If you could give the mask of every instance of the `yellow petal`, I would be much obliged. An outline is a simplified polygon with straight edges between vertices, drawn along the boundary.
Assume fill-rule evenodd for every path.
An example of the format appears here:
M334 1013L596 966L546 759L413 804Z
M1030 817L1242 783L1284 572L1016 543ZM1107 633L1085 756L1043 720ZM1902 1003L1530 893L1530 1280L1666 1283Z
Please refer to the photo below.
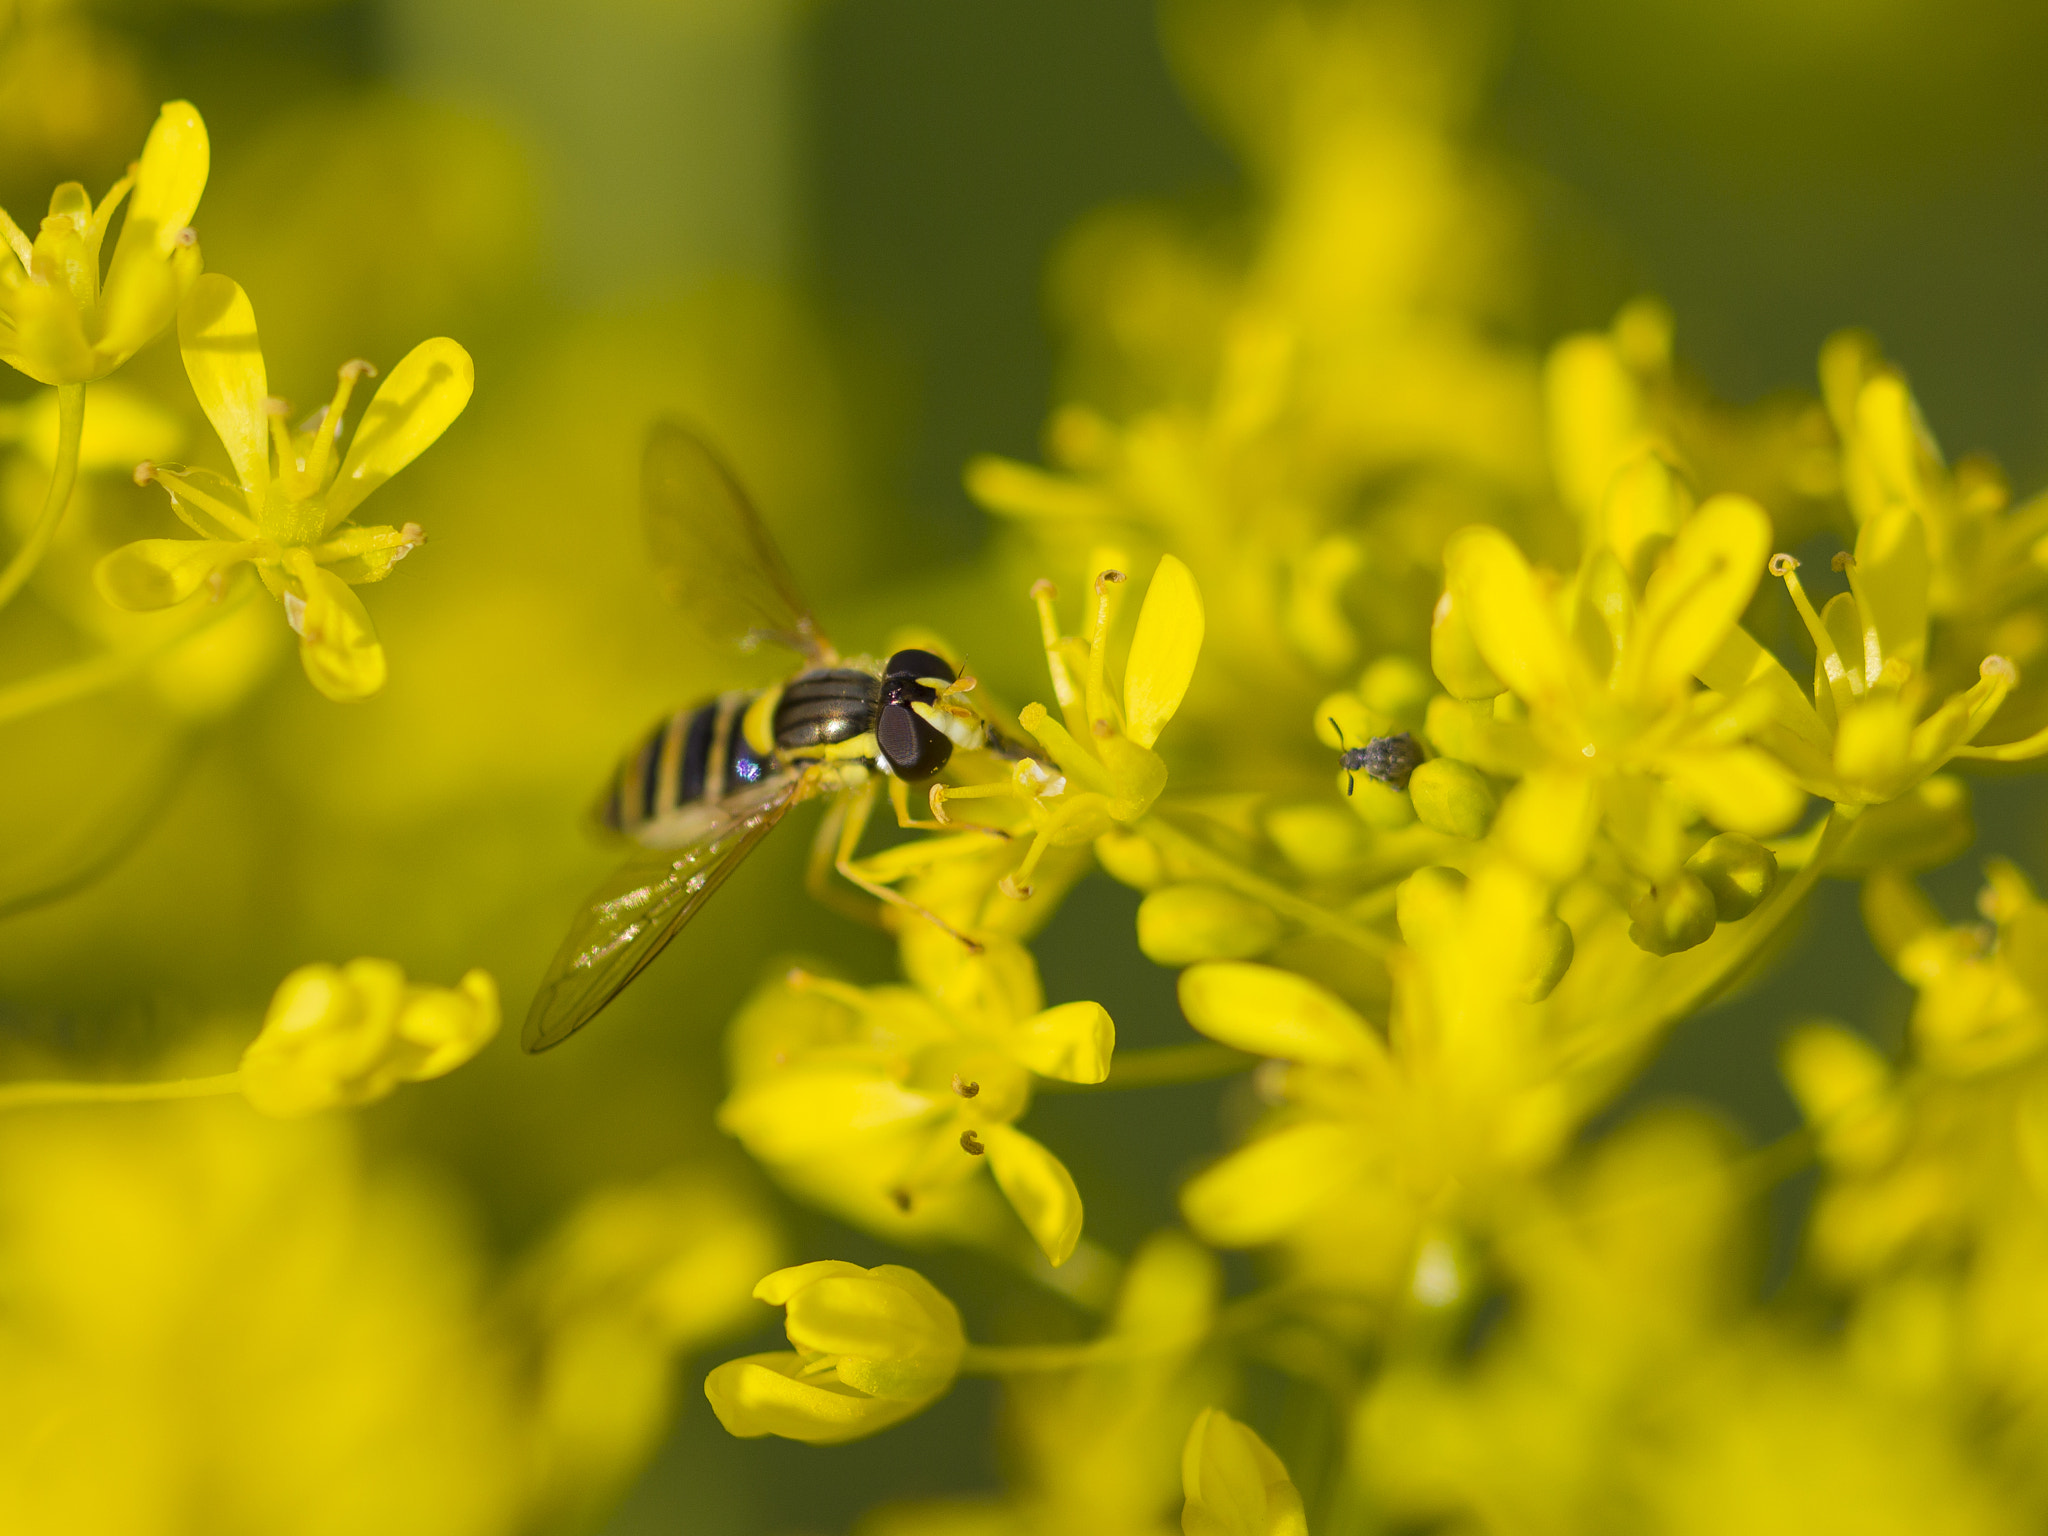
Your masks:
M991 1170L1001 1190L1053 1266L1061 1265L1071 1256L1083 1228L1083 1209L1080 1194L1064 1164L1041 1144L1013 1127L990 1125L981 1130Z
M198 279L180 307L178 318L180 348L188 376L202 408L227 451L241 486L249 494L251 506L259 508L270 481L267 374L251 303L239 285L220 274L208 274Z
M1197 1418L1184 1445L1182 1467L1185 1504L1181 1525L1186 1536L1306 1536L1307 1528L1302 1500L1283 1463L1254 1431L1216 1408L1205 1409Z
M337 526L364 498L429 447L463 411L474 389L474 365L468 353L451 338L434 338L415 347L382 382L353 439L337 479L329 492L327 529Z
M303 577L308 594L298 624L301 637L300 656L308 678L320 692L336 702L354 702L368 697L382 688L388 674L383 651L365 609L351 588L330 572L316 568Z
M1020 1062L1042 1076L1078 1083L1100 1083L1108 1076L1115 1042L1114 1022L1099 1003L1080 1001L1044 1010L1025 1019L1010 1037L1010 1050Z
M1502 692L1504 686L1481 654L1466 617L1466 602L1448 588L1441 594L1433 610L1430 640L1431 670L1454 701L1488 700Z
M208 179L211 151L206 128L197 110L187 101L165 103L146 141L129 201L122 239L125 244L130 229L146 226L158 257L169 257L181 231L190 225Z
M1273 1241L1299 1225L1357 1171L1358 1133L1349 1127L1325 1122L1312 1122L1283 1129L1241 1148L1190 1181L1181 1191L1180 1206L1191 1228L1206 1241L1223 1247L1250 1247Z
M1770 550L1771 524L1763 509L1745 497L1724 495L1711 498L1684 526L1657 565L1646 590L1630 656L1630 678L1634 686L1653 699L1663 699L1681 690L1736 626L1763 575Z
M1793 824L1805 808L1807 796L1771 757L1751 747L1734 747L1720 750L1675 754L1661 766L1665 777L1717 827L1758 837L1775 835Z
M752 1292L753 1298L773 1306L785 1306L791 1297L807 1286L826 1278L859 1276L868 1273L864 1267L845 1261L821 1260L776 1270L757 1282Z
M1576 874L1585 862L1596 819L1591 779L1587 774L1544 771L1530 775L1508 795L1499 815L1500 841L1532 868L1559 882Z
M753 1155L771 1163L790 1162L833 1152L850 1139L905 1125L929 1114L934 1108L931 1098L905 1089L879 1072L784 1070L734 1091L716 1113L720 1128L739 1139Z
M881 1430L915 1414L925 1404L878 1398L849 1387L830 1376L799 1378L805 1363L794 1351L748 1356L719 1366L706 1378L705 1393L717 1417L728 1432L739 1437L774 1435L815 1444L841 1444Z
M1381 1060L1384 1054L1378 1037L1368 1023L1333 994L1298 974L1268 966L1237 962L1213 962L1194 966L1183 972L1178 990L1182 1010L1194 1028L1220 1043L1258 1055L1305 1063L1326 1064Z
M1852 575L1866 632L1864 645L1866 681L1875 683L1884 664L1898 659L1918 671L1926 660L1931 570L1925 525L1919 514L1901 506L1872 517L1859 531Z
M1543 381L1553 470L1562 499L1590 525L1605 499L1617 465L1641 436L1643 412L1640 389L1607 336L1581 333L1558 342L1545 362Z
M1533 705L1559 706L1572 698L1582 667L1559 620L1554 602L1511 539L1494 528L1474 527L1457 532L1445 547L1446 583L1486 665L1511 689Z
M214 573L253 556L263 546L257 541L230 543L208 540L151 539L134 542L111 551L94 568L94 582L105 600L128 611L149 611L170 606L191 597Z
M425 1054L405 1072L409 1081L423 1081L442 1076L474 1057L497 1033L503 1020L497 988L492 976L479 968L465 974L456 987L415 987L397 1018L397 1034Z
M1126 666L1125 709L1127 735L1141 746L1150 748L1178 708L1190 682L1203 641L1205 621L1202 598L1191 572L1181 560L1170 554L1161 556L1144 600Z
M1905 775L1911 752L1914 723L1909 708L1898 698L1877 698L1849 710L1839 724L1833 763L1842 780L1872 802L1895 798L1901 778Z
M1201 884L1175 885L1150 893L1140 906L1137 921L1138 944L1147 957L1161 965L1184 966L1203 961L1251 959L1271 948L1281 936L1281 923L1268 907L1220 886Z

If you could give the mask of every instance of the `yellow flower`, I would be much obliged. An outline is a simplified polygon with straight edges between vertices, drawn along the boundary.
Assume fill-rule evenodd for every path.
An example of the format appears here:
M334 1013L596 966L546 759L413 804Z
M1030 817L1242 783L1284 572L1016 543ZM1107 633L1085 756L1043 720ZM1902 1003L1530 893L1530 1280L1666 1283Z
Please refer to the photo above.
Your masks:
M1190 1429L1183 1454L1184 1507L1182 1521L1184 1536L1306 1536L1307 1526L1302 1501L1284 1465L1255 1431L1214 1407L1204 1409Z
M234 483L209 470L144 464L136 478L163 485L177 514L202 537L198 540L148 539L122 546L101 560L95 580L106 599L131 611L161 608L182 601L242 561L252 564L301 637L300 654L308 677L324 695L345 703L381 689L387 672L383 650L353 586L381 580L425 538L419 527L359 526L349 519L367 496L431 445L466 407L475 375L469 354L450 338L434 338L412 349L380 386L343 458L338 456L345 411L359 379L375 371L360 360L343 365L333 400L293 433L284 426L284 404L270 396L252 306L238 284L210 274L196 283L179 312L180 341L188 376L236 471Z
M786 1308L786 1332L795 1352L765 1353L727 1362L709 1374L705 1392L723 1427L738 1437L773 1435L819 1444L839 1443L869 1435L915 1415L951 1387L967 1345L959 1314L949 1300L917 1272L893 1264L867 1269L841 1261L821 1261L776 1271L755 1286L756 1299Z
M1758 710L1746 700L1701 695L1693 674L1723 647L1761 577L1770 534L1768 518L1754 503L1732 496L1715 498L1681 522L1683 497L1668 470L1648 459L1629 495L1653 504L1674 529L1639 585L1612 544L1596 545L1570 584L1547 581L1497 529L1467 528L1445 550L1446 591L1437 611L1432 659L1452 696L1430 709L1429 732L1446 758L1523 780L1501 807L1499 837L1511 851L1551 879L1569 878L1585 863L1595 828L1604 828L1631 868L1654 883L1674 877L1690 848L1685 830L1697 815L1724 829L1760 836L1784 830L1806 803L1784 767L1746 742ZM1418 816L1440 822L1464 804L1426 780L1437 766L1426 763L1410 782ZM1519 707L1505 712L1487 699L1506 688Z
M344 966L308 965L290 974L275 992L261 1032L243 1053L239 1084L252 1105L265 1114L288 1117L370 1102L389 1094L399 1083L440 1077L471 1059L495 1034L501 1021L497 989L488 973L471 969L455 988L408 985L400 968L387 960L357 959Z
M1 210L0 227L8 249L0 255L0 360L45 384L82 384L106 377L163 329L200 272L201 258L190 222L208 178L209 146L203 121L189 102L165 103L137 162L95 207L81 183L59 185L34 241ZM100 253L110 221L124 199L129 205L103 285Z
M1204 639L1205 617L1201 593L1187 565L1169 553L1161 557L1142 606L1127 661L1121 701L1106 681L1106 653L1117 593L1126 577L1118 569L1100 569L1094 583L1095 607L1086 641L1061 636L1050 582L1040 581L1033 590L1060 720L1036 702L1020 711L1019 721L1058 766L1051 776L1035 761L1020 762L1011 784L933 793L933 809L942 816L945 802L982 793L1012 793L1029 808L1033 839L1017 869L1003 879L1002 890L1019 898L1030 894L1037 865L1050 849L1084 845L1143 817L1165 787L1168 769L1153 747L1185 697Z
M1802 787L1846 805L1880 805L1903 797L1955 756L1996 755L2008 760L2048 753L2048 740L1973 753L1967 745L1984 729L2018 681L2018 671L2005 656L1984 656L1976 683L1935 703L1935 680L1927 662L1932 570L1925 522L1910 508L1894 508L1863 523L1854 555L1838 554L1833 565L1847 575L1851 591L1836 595L1817 613L1796 573L1799 562L1784 553L1773 557L1769 569L1784 580L1817 653L1811 700L1774 656L1738 627L1700 668L1700 677L1727 699L1742 696L1765 712L1753 735Z
M1030 953L1014 940L990 934L979 956L940 936L958 961L916 972L921 985L860 988L796 971L765 989L732 1026L733 1089L718 1113L718 1124L785 1179L875 1224L889 1207L907 1217L932 1199L947 1200L986 1163L1004 1195L1053 1265L1066 1262L1079 1238L1084 1213L1078 1191L1060 1159L1012 1124L1029 1108L1034 1075L1079 1083L1099 1083L1108 1075L1115 1029L1106 1011L1090 1001L1047 1008Z

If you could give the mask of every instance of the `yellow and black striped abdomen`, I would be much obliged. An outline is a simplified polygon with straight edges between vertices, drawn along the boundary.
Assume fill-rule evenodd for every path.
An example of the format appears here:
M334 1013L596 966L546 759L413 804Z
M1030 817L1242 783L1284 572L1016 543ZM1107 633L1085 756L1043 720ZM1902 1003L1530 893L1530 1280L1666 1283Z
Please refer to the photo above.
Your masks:
M662 722L620 766L600 816L607 827L631 835L692 805L720 802L758 783L777 769L773 758L755 752L745 739L740 720L757 693L732 690L705 704L679 712Z

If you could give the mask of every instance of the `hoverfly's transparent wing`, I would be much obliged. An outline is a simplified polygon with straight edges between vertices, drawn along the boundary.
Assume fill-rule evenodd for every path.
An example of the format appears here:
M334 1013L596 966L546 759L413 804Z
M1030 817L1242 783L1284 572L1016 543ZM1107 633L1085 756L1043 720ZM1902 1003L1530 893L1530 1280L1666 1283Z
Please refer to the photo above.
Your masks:
M824 648L775 542L729 467L699 434L670 417L651 427L643 457L642 498L646 533L662 589L712 643L750 649L767 640L818 660Z
M797 800L803 775L792 773L761 786L731 818L722 820L692 844L679 848L639 850L592 893L556 954L530 1008L521 1037L528 1053L549 1050L590 1021L652 961Z

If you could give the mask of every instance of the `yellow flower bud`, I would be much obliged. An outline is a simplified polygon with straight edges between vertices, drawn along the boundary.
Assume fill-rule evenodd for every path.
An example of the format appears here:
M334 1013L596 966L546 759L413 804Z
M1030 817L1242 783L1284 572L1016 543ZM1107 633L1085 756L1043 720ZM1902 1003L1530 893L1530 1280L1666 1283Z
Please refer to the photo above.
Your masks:
M1748 916L1771 890L1777 878L1777 860L1769 848L1741 833L1722 833L1712 838L1686 861L1685 870L1702 881L1712 896L1719 922L1733 922Z
M1213 962L1193 966L1181 975L1178 990L1182 1010L1195 1029L1221 1043L1254 1054L1313 1064L1375 1063L1383 1059L1384 1048L1369 1024L1336 996L1300 975L1270 966L1236 962Z
M1185 1502L1181 1525L1186 1536L1306 1536L1307 1527L1303 1503L1282 1462L1253 1430L1215 1408L1204 1409L1194 1422L1183 1450L1182 1471Z
M1631 904L1629 937L1638 947L1661 957L1693 948L1712 936L1717 918L1716 899L1701 880L1691 873L1682 873L1651 888Z
M150 611L174 605L193 595L210 577L242 561L258 557L264 547L262 541L237 542L173 539L144 539L116 548L100 560L94 570L94 584L108 603L131 612Z
M500 1021L499 1001L492 977L472 969L454 989L408 985L401 969L387 960L357 959L342 967L312 964L290 974L275 993L260 1034L243 1053L240 1085L251 1104L264 1114L289 1117L381 1099L401 1082L440 1077L469 1059L496 1034Z
M1430 643L1431 668L1452 698L1466 701L1490 698L1502 692L1505 686L1482 657L1458 602L1448 589L1440 597L1433 612Z
M756 1299L786 1308L786 1332L795 1351L749 1356L720 1365L706 1378L705 1393L722 1425L735 1437L773 1435L819 1444L839 1443L868 1435L915 1415L951 1387L967 1344L958 1311L946 1297L915 1271L889 1264L868 1269L840 1261L823 1261L775 1271L755 1287Z
M1498 806L1493 790L1478 770L1459 760L1445 757L1425 762L1416 768L1410 779L1409 795L1420 823L1440 832L1472 839L1483 838L1491 824Z
M1143 891L1153 890L1167 878L1163 856L1149 838L1115 828L1097 838L1094 846L1097 859L1104 871L1124 885Z
M1361 1131L1355 1126L1325 1121L1309 1121L1286 1127L1240 1148L1189 1181L1180 1192L1180 1210L1195 1233L1206 1241L1222 1247L1253 1247L1276 1240L1302 1224L1316 1208L1328 1200L1363 1168Z
M1405 656L1384 656L1367 666L1359 683L1358 696L1368 708L1392 722L1395 729L1414 732L1422 729L1429 701L1435 691L1435 684L1424 669Z
M1280 938L1281 922L1267 907L1220 886L1189 884L1153 891L1140 906L1137 919L1138 944L1147 957L1160 965L1183 966L1206 960L1245 960L1269 950Z

